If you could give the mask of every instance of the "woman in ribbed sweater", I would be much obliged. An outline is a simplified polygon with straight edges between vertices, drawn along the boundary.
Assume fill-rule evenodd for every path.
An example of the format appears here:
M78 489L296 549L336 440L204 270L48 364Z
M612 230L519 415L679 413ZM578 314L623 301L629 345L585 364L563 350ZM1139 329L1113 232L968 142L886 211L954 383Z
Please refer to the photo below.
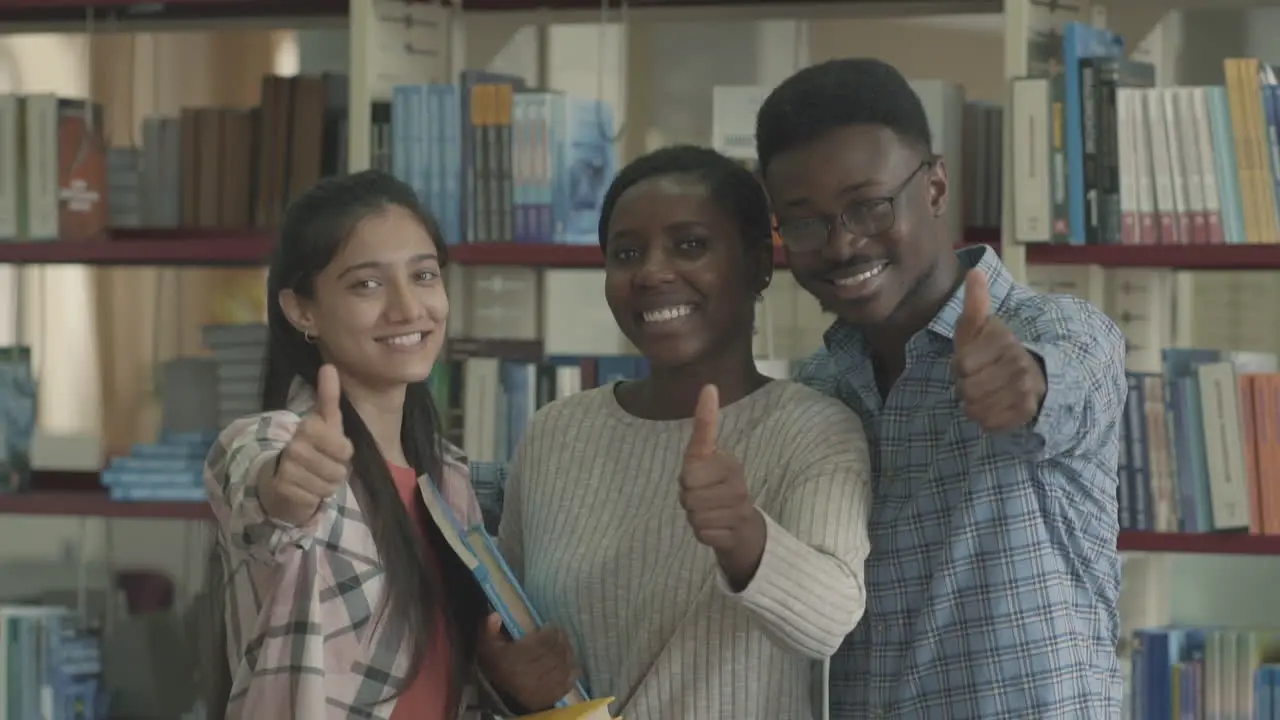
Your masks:
M606 255L606 300L620 328L648 360L650 376L582 392L541 409L529 425L510 469L500 536L503 551L548 622L569 631L591 694L618 698L612 712L632 720L778 720L808 718L821 711L813 697L816 675L864 612L863 562L868 552L869 467L866 438L858 420L844 405L799 385L761 375L752 354L755 304L772 279L772 227L765 193L749 171L709 149L676 146L647 155L624 168L606 193L598 237Z

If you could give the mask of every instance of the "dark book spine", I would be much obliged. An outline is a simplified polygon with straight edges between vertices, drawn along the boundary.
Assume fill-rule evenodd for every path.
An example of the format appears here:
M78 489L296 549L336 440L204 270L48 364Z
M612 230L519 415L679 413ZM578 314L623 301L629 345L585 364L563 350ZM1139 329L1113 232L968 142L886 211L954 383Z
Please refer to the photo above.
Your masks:
M1088 59L1081 61L1080 68L1083 160L1084 176L1083 181L1085 205L1085 232L1084 243L1092 245L1100 243L1099 182L1099 125L1100 85L1098 77L1098 68L1093 60Z

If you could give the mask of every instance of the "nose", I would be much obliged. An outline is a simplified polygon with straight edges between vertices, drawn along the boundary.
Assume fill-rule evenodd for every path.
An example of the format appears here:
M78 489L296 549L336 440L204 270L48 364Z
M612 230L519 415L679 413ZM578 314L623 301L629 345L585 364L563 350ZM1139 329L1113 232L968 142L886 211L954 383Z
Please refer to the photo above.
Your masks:
M845 262L852 258L867 242L869 238L865 236L855 234L846 229L844 222L837 217L832 222L828 232L827 242L823 245L822 254L824 259L830 262L837 263Z
M636 286L644 288L658 287L675 279L675 273L671 259L661 248L661 244L654 244L659 247L653 247L645 253L642 262L636 271L633 280Z
M418 320L425 311L423 304L418 298L413 286L409 282L403 281L389 283L386 298L385 312L389 321L395 323L406 323Z

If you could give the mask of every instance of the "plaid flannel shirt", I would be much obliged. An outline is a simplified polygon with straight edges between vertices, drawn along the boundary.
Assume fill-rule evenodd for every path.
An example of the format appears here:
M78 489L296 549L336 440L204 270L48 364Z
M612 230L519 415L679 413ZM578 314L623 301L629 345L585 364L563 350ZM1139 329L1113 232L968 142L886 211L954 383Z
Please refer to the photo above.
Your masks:
M228 719L303 718L307 720L390 717L395 702L382 702L395 683L403 681L409 660L406 644L373 621L383 601L385 580L371 532L354 494L346 488L324 503L311 524L298 528L266 517L253 482L262 467L275 461L295 433L302 417L314 408L314 395L309 386L296 382L287 409L239 419L221 433L206 462L204 476L218 528L218 545L229 574L225 589L228 656L233 682L227 715ZM481 522L481 514L470 484L467 460L457 448L447 445L444 471L438 488L457 517L468 524ZM459 718L482 718L475 685L464 691Z
M885 400L880 397L867 341L857 329L837 322L825 335L825 348L798 368L797 380L843 400L863 418L872 450L874 496L871 523L871 553L866 565L868 613L831 662L831 718L842 720L888 717L897 720L1067 720L1119 717L1122 686L1117 655L1120 566L1117 548L1118 431L1126 394L1124 337L1099 310L1076 298L1040 295L1015 283L994 252L985 247L960 251L962 263L982 269L988 277L993 311L1044 364L1048 391L1033 425L1010 433L986 434L966 418L953 388L953 333L963 305L963 287L956 291L929 326L908 341L906 367Z

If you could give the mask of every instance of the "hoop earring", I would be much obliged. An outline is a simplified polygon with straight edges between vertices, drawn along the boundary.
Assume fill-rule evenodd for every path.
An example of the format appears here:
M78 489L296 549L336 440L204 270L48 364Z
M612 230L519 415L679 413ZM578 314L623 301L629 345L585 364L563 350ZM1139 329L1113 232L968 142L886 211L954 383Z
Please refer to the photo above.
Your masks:
M308 343L314 344L314 338L311 334L309 330L303 330L304 340Z

